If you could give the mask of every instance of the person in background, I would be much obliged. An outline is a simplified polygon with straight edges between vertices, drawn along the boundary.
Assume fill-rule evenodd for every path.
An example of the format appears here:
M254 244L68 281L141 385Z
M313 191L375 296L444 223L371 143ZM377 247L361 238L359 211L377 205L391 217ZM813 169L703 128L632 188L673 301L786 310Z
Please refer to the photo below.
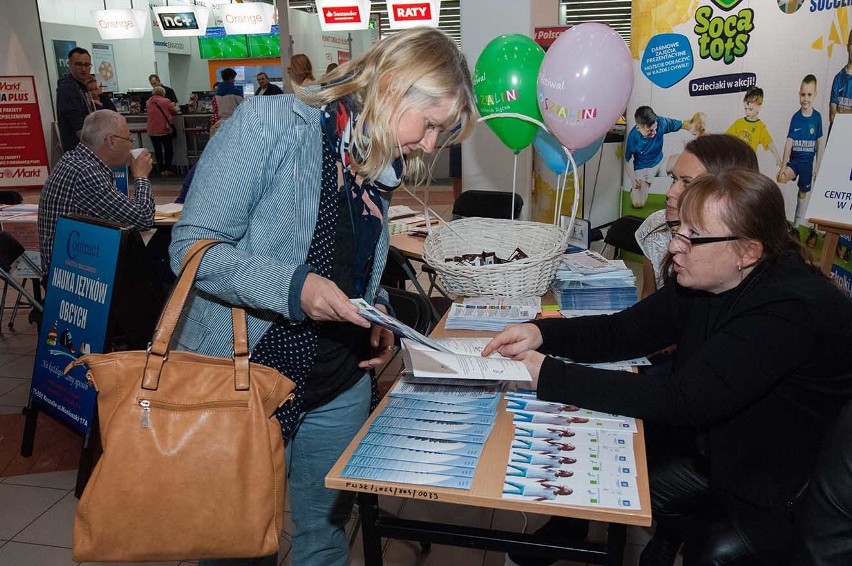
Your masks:
M152 74L148 76L149 83L152 88L158 87L162 87L165 92L165 97L174 104L177 109L178 99L174 90L171 88L163 84L157 74Z
M753 85L747 90L743 100L744 108L744 116L733 122L725 132L744 140L756 153L761 145L773 155L778 169L781 165L781 157L766 126L759 117L764 99L764 92L762 88Z
M88 115L83 124L80 143L74 150L64 153L46 181L40 196L38 212L38 225L41 257L43 273L47 273L51 259L56 222L58 216L72 214L84 214L141 229L149 229L153 224L155 207L148 176L152 167L152 160L149 152L145 149L134 159L130 153L133 143L125 118L112 110L99 110ZM132 199L115 188L112 168L126 163L130 164L130 172L134 178L135 193Z
M232 68L228 67L220 70L221 81L216 84L215 91L215 98L218 120L224 121L231 117L239 104L243 102L243 92L241 88L235 85L236 71Z
M312 65L310 59L304 54L301 53L293 55L287 68L288 75L293 85L302 86L315 81L312 71Z
M802 81L799 91L800 109L791 117L781 167L777 174L776 180L780 183L797 181L798 192L794 220L794 227L805 223L805 217L814 181L817 176L825 148L821 115L813 106L817 91L817 78L810 73ZM814 237L813 244L816 243L816 232L812 230Z
M336 63L329 63L327 66L325 73L327 74L329 73L338 67L338 64Z
M267 73L261 72L256 75L258 87L255 92L255 96L262 95L270 95L283 94L282 89L269 81Z
M86 87L86 83L91 76L90 71L92 66L90 52L80 47L75 47L69 51L68 58L70 73L57 81L56 99L58 123L62 148L66 152L74 149L79 142L84 121L87 115L95 111L95 105Z
M696 113L691 120L680 120L658 116L650 106L639 106L634 114L635 125L627 135L624 159L628 162L633 161L632 167L627 167L626 171L631 182L631 201L635 209L644 207L653 178L664 175L665 162L663 158L663 147L664 135L684 128L696 136L703 134L704 126L701 113Z
M146 103L146 111L147 131L150 137L154 150L159 173L164 176L172 176L173 148L173 140L175 136L173 117L177 112L174 106L165 96L165 90L161 87L154 87L151 94Z
M379 42L359 58L333 71L324 87L308 90L295 85L296 94L250 97L210 140L198 163L180 220L173 229L171 252L173 270L178 271L187 249L201 238L221 240L203 257L185 318L174 339L178 348L216 356L230 355L231 304L246 308L252 361L278 369L297 384L295 398L276 413L287 441L288 495L293 521L291 562L300 566L345 566L349 554L345 529L354 495L324 488L323 479L367 418L375 389L371 371L392 356L393 334L362 319L349 299L359 297L385 311L388 299L379 284L388 248L387 210L391 193L405 178L414 185L424 182L428 172L423 158L440 144L459 142L471 132L477 115L468 65L452 39L435 28L416 28L399 32ZM201 560L199 565L277 565L276 555L248 560Z
M846 44L847 54L847 62L845 66L841 68L834 78L832 83L829 108L829 128L833 124L836 114L841 113L852 113L852 31L851 29Z
M483 348L483 357L495 352L525 362L541 400L572 403L590 409L642 418L648 423L695 430L692 445L673 445L664 437L647 438L652 513L657 523L655 534L642 553L639 566L671 566L682 543L685 566L786 564L794 538L793 509L810 476L821 445L844 404L852 397L852 371L848 363L848 346L852 341L852 304L833 281L812 264L808 251L790 232L781 191L769 177L746 169L728 169L717 175L706 174L693 180L680 197L679 225L669 246L677 280L631 307L614 315L538 321L509 327ZM677 344L670 375L654 376L593 368L579 364L628 359L671 345ZM778 422L796 423L779 433ZM568 363L551 356L563 356L579 363Z
M678 224L678 199L685 188L696 178L705 173L716 175L729 168L740 167L758 171L758 162L754 150L743 140L728 134L707 134L696 138L687 143L682 153L678 156L670 176L672 183L666 194L666 208L653 213L646 218L636 232L635 237L644 254L642 274L642 299L661 288L669 274L665 260L667 255L672 231Z
M114 105L110 96L104 93L95 76L91 74L89 79L86 83L86 88L90 95L97 111L102 109L116 111L116 107Z

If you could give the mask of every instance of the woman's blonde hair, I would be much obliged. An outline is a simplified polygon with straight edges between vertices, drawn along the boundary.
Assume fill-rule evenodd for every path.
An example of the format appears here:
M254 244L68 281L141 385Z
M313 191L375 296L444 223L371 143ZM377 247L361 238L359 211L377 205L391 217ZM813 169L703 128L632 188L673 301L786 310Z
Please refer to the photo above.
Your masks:
M164 88L160 86L155 86L157 87L153 87L152 92L153 95L164 96L165 96L165 90Z
M441 147L461 141L472 132L477 113L474 101L470 71L463 55L447 35L435 28L413 28L395 34L377 43L363 55L338 67L321 78L323 85L317 92L295 87L296 94L309 105L317 107L334 102L344 97L350 97L361 113L359 126L353 133L353 141L359 150L352 158L358 173L368 179L375 180L392 162L394 149L400 149L391 121L407 109L426 109L446 100L450 102L447 126L453 130ZM414 150L406 158L406 175L415 185L423 182L429 175L420 150Z
M313 82L315 79L312 72L312 64L309 58L304 54L300 53L292 56L288 68L288 72L295 87L296 86L301 86L307 80Z

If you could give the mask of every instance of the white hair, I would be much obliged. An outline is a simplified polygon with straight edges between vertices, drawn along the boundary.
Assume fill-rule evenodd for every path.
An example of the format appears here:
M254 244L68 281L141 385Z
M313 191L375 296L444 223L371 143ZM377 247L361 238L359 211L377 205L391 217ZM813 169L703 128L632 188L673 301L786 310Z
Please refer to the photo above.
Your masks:
M89 148L93 150L102 146L105 142L108 136L116 133L118 128L124 122L125 118L113 110L98 110L88 115L85 119L81 134L81 142Z

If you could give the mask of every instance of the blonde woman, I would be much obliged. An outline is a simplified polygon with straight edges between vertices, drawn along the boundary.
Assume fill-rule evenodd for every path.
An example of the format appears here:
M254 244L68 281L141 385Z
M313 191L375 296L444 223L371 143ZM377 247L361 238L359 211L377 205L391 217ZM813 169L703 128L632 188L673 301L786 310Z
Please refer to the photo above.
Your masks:
M386 299L378 286L388 247L387 212L390 194L404 179L423 179L424 157L442 143L455 143L470 134L476 115L469 67L451 39L436 29L418 28L399 33L374 45L367 53L328 74L320 90L307 92L296 86L297 94L254 98L243 103L209 143L198 164L180 222L174 227L171 249L173 268L177 270L187 249L200 238L215 238L224 242L207 253L199 269L194 298L176 340L180 348L217 356L231 355L231 304L246 307L252 360L274 367L297 383L297 398L277 413L287 440L288 491L293 520L292 564L345 566L348 556L344 527L353 501L346 494L325 488L322 480L368 416L373 388L371 369L389 360L393 336L361 319L349 299L359 296L383 309ZM201 561L203 566L231 564L276 565L275 555L250 562L243 560Z
M312 65L310 59L303 53L293 55L287 68L290 79L295 86L302 86L311 83L315 81L312 71Z

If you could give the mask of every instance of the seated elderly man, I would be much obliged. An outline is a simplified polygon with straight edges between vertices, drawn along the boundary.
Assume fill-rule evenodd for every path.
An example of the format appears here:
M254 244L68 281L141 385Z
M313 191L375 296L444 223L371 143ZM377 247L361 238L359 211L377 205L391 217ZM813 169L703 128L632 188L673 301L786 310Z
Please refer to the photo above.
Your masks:
M146 149L134 159L130 152L133 142L125 118L112 110L100 110L87 115L81 133L81 143L74 149L64 153L43 187L39 204L38 223L42 268L46 274L49 268L57 218L61 215L84 214L141 229L149 229L153 224L155 205L148 176L152 168L152 157ZM135 180L135 190L132 199L116 189L111 168L127 163Z

